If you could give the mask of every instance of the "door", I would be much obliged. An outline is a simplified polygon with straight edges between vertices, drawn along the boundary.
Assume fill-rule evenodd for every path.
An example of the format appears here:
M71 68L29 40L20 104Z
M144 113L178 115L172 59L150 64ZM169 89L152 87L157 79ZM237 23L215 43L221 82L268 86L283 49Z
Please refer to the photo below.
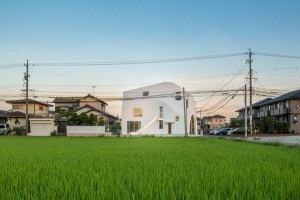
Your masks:
M172 134L172 123L168 123L168 134Z

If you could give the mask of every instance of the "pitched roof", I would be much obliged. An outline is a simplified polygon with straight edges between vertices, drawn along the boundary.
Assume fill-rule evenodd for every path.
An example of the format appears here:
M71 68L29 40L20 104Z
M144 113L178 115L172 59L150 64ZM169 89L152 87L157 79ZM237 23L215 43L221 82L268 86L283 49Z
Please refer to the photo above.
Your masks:
M31 104L38 104L51 107L52 105L42 102L31 99L28 99L28 103ZM24 104L26 103L26 99L21 99L17 100L12 100L6 101L6 103L13 104L17 104L24 103Z
M85 112L86 113L87 113L91 111L95 111L100 113L106 116L111 117L117 119L119 118L106 112L98 109L90 105L85 105L75 110L75 112L83 108L89 108L91 109Z
M298 90L296 90L285 94L270 100L270 101L262 103L260 106L266 105L274 103L282 102L283 101L296 100L300 99L300 89Z
M257 108L262 106L269 105L275 103L286 101L300 99L300 89L285 94L278 97L271 99L273 98L268 98L258 102L252 105L253 108ZM244 108L240 108L242 109L236 110L236 112L239 112L244 110Z
M100 99L91 95L92 94L89 94L83 97L58 97L56 98L51 102L56 103L77 103L81 101L84 101L84 99L89 98L93 98L97 101L102 103L108 105L107 103Z
M207 116L203 117L203 119L207 119L216 118L227 118L225 116L219 115L214 115L212 116Z
M88 96L83 97L83 99L88 98L93 98L97 100L97 101L102 103L108 105L107 103L100 99L90 94L86 95Z
M252 108L257 108L266 103L267 103L273 99L271 98L268 98L264 99L253 104L252 103ZM241 108L235 111L238 112L243 111L246 109L244 108L245 107ZM247 109L250 109L249 105L248 107L247 105Z

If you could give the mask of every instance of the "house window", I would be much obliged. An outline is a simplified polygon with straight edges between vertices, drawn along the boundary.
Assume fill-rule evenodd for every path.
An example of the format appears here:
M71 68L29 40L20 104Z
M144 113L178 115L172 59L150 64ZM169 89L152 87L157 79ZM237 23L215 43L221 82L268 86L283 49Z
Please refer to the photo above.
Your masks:
M163 129L163 120L159 120L159 129Z
M12 105L12 109L15 110L22 110L23 109L23 105Z
M159 117L162 118L163 118L163 107L161 106L160 105L159 110L160 112Z
M143 96L149 96L149 91L143 91Z
M175 116L175 121L179 121L179 116Z
M289 102L287 101L284 103L286 104L286 108L289 108Z
M142 117L143 115L143 110L140 108L133 108L133 117Z
M134 132L138 131L141 127L141 122L139 121L128 121L127 124L127 133Z
M39 110L42 111L43 111L43 106L39 106Z

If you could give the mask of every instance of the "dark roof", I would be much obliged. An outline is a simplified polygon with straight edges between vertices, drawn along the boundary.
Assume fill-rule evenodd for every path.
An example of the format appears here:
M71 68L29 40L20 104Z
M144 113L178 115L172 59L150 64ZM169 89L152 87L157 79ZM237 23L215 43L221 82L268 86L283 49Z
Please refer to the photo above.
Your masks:
M267 98L265 99L264 99L253 104L252 103L252 108L257 108L261 106L261 105L266 103L272 100L272 98ZM238 112L246 110L245 109L245 107L241 108L235 111ZM250 108L248 105L247 107L248 111Z
M93 98L97 100L97 101L102 103L108 105L107 103L100 99L91 95L92 94L89 94L83 97L60 97L56 98L51 102L56 103L76 103L85 99L86 98Z
M26 114L22 112L16 111L18 112L1 112L0 114L0 118L13 118L11 117L18 118L25 118L26 116Z
M30 99L28 99L28 103L31 104L38 104L48 106L52 106L52 105L42 102ZM11 104L26 103L26 99L21 99L17 100L11 100L5 102Z
M266 105L280 102L284 101L295 100L299 100L300 98L300 89L298 90L296 90L285 94L270 100L270 101L265 102L260 105L261 106L262 106Z
M292 100L296 100L300 99L300 89L285 94L278 97L271 99L273 98L268 98L258 102L252 105L253 108L257 108L262 106L269 105L275 103L286 101ZM244 108L242 108L238 110L235 112L239 112L244 110Z
M203 119L207 119L216 118L227 118L225 116L219 115L214 115L212 116L207 116L203 117Z
M79 101L80 100L72 99L68 99L60 98L56 98L51 102L54 103L78 103Z
M88 95L84 97L84 99L87 98L93 98L102 103L108 105L107 103L102 100L98 98L93 96L94 95L89 94Z
M88 105L85 105L75 110L75 112L81 109L86 107L90 108L90 110L84 113L86 113L91 111L95 111L103 114L103 115L117 119L119 118L106 112L98 109L92 106Z

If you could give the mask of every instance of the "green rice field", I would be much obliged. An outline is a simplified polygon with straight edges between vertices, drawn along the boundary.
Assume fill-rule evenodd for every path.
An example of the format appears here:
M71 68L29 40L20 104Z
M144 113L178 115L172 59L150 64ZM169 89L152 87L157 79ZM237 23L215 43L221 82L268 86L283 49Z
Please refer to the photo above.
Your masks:
M240 199L300 199L300 147L266 145L212 138L154 138L150 137L138 138L110 138L106 137L90 138L43 137L0 137L0 199Z

